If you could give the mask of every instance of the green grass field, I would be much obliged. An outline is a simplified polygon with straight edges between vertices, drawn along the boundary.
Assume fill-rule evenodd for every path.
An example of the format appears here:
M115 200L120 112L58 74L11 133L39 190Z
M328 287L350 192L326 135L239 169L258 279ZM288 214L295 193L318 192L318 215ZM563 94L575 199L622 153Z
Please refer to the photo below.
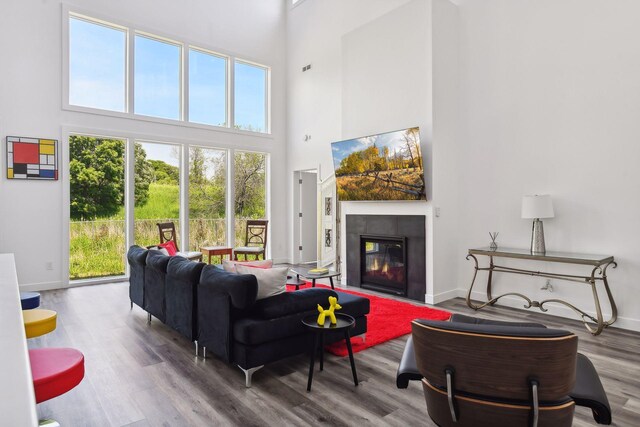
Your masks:
M124 207L120 212L112 217L91 221L70 221L70 279L77 279L124 275L126 264L125 254L126 250L125 234ZM156 245L159 241L158 231L156 222L173 221L176 225L179 243L182 238L179 226L179 187L175 185L151 184L149 190L149 200L145 206L134 208L134 234L135 244L142 246ZM226 240L225 218L190 218L190 250L199 250L200 246L213 245L224 245ZM244 239L245 220L237 218L235 226L236 241L241 243Z

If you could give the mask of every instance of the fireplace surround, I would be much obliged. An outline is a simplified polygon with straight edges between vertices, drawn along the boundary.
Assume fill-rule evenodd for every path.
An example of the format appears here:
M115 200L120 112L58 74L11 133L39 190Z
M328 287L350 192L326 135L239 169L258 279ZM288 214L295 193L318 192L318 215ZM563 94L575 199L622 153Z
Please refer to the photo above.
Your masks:
M384 292L419 301L425 301L426 285L426 261L425 216L421 215L349 215L345 216L347 285Z

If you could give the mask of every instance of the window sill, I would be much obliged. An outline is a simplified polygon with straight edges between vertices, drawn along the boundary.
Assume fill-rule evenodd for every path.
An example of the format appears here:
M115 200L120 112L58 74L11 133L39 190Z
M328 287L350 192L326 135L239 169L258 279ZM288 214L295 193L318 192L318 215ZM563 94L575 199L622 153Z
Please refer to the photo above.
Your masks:
M61 108L65 111L76 112L101 116L121 118L137 121L142 121L174 126L196 129L201 129L216 132L221 132L267 139L274 139L273 134L259 132L242 130L225 127L202 124L185 121L169 119L159 118L132 113L125 113L94 108L66 104Z

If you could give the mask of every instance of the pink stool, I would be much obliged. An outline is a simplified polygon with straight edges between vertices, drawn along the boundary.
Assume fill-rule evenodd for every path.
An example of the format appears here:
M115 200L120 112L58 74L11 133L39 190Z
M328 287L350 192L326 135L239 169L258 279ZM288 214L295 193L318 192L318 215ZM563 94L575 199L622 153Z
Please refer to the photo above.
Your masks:
M84 376L84 356L80 351L69 348L43 348L29 350L30 361L36 399L36 403L40 403L61 395L69 391L78 385L82 380Z

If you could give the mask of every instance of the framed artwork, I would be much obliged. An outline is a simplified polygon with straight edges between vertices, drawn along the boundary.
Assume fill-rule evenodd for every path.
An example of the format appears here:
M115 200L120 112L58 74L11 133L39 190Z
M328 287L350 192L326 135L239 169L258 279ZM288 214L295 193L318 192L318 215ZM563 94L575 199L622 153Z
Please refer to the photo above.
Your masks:
M325 197L325 216L331 216L332 214L332 197Z
M332 230L330 229L325 229L325 247L327 248L331 248L332 246Z
M53 139L47 139L20 137L7 136L6 140L7 144L7 179L48 180L58 180L58 141Z

